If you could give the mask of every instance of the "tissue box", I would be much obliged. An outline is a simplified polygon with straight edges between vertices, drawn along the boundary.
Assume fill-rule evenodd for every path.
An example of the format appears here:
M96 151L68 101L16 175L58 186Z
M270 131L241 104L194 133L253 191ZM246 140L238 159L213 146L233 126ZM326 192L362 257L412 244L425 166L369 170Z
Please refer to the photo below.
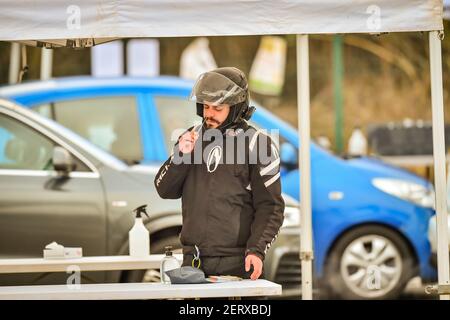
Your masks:
M48 245L47 245L43 251L43 255L44 259L65 259L78 258L82 257L82 248L78 247L71 247L65 248L64 246L60 245L55 242L53 242Z
M82 248L80 247L70 247L68 248L64 248L64 258L81 258L82 256Z

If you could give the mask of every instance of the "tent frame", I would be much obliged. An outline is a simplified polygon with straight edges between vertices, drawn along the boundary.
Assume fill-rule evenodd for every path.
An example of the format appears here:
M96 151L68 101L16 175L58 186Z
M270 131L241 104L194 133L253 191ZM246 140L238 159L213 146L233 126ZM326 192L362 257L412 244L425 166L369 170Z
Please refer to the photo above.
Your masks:
M448 213L447 215L446 182L445 133L442 76L442 55L441 42L443 39L443 31L430 31L429 36L430 60L431 90L432 106L432 122L433 144L434 168L435 181L436 203L435 201L437 220L437 247L438 269L438 289L450 285L449 262ZM450 300L450 294L446 294L439 296L443 300Z
M443 31L431 31L429 34L432 116L433 148L436 198L437 230L438 284L435 292L440 292L440 300L450 300L450 295L448 291L450 283L449 262L448 221L446 194L446 174L445 141L444 109L443 102L442 67L441 41L443 40ZM300 182L301 216L301 223L300 256L302 268L302 300L312 300L312 263L313 257L312 236L311 189L310 154L310 107L309 72L308 35L297 35L297 65L298 123L300 139L299 158L299 169L301 173Z
M371 29L377 32L402 31L427 31L429 35L432 116L433 148L435 179L435 201L437 221L438 292L443 292L450 284L447 204L446 199L446 174L445 149L441 42L443 38L442 23L442 0L432 0L423 8L427 15L419 11L416 15L418 19L412 28L404 25L405 13L394 15L387 22L388 27L380 30L379 25L380 7L370 5L364 12L370 15L365 25L367 29L363 28L358 24L354 25L344 23L348 16L334 16L342 27L338 29L344 33L359 32L369 34ZM243 34L271 34L296 34L297 56L297 98L299 139L300 143L299 154L301 214L300 255L302 269L302 298L306 300L312 299L312 263L314 258L312 226L311 195L310 125L309 51L308 34L315 32L310 28L299 29L292 27L291 23L277 24L277 15L253 23L257 28L245 29ZM63 46L75 48L87 47L116 39L135 36L144 37L152 36L152 32L161 36L186 36L187 34L173 28L161 34L158 23L150 32L136 31L130 32L129 23L113 32L99 24L100 19L89 21L90 14L86 14L87 25L84 34L79 27L72 28L73 12L61 5L54 10L62 10L71 15L66 22L68 28L53 28L55 39L44 40L48 37L47 25L40 29L37 38L41 37L44 39L29 39L35 37L26 29L20 28L18 32L15 13L18 19L23 19L24 8L20 7L9 10L2 22L6 23L3 32L2 40L48 48ZM26 54L22 54L22 72L17 76L19 61L19 48L13 44L10 74L10 82L21 78L26 69ZM51 51L47 51L43 55L42 78L51 77ZM212 34L219 35L216 29L204 32L198 29L197 20L191 22L190 36ZM238 35L241 30L225 29L220 35ZM320 33L334 34L336 30L323 25ZM236 10L235 6L229 6L229 1L224 1L222 9ZM308 5L310 15L317 14L317 8ZM361 23L361 8L356 10L359 23ZM439 298L450 300L450 294L444 294ZM291 13L292 21L303 21ZM225 11L232 17L236 18L233 11ZM414 14L414 7L405 5L405 9L411 9ZM261 1L261 9L269 2ZM394 7L388 6L385 12L390 12ZM261 32L260 23L267 27ZM145 31L153 25L145 24ZM105 25L109 26L110 20L105 19ZM270 13L275 12L275 6L271 7ZM57 16L56 23L60 23L61 17ZM364 5L364 1L358 2L354 4ZM81 10L78 6L78 22ZM171 8L159 7L170 11ZM119 15L114 11L114 18ZM266 21L274 21L268 25ZM11 31L8 26L13 26Z

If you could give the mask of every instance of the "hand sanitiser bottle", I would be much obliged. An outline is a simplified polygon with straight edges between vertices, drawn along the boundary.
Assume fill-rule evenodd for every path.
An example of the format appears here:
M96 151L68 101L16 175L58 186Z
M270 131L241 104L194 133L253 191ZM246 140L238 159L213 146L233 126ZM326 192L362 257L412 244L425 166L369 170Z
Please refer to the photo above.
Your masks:
M160 272L161 274L161 282L163 283L170 284L170 278L164 273L167 272L167 271L180 268L180 264L177 259L173 256L173 252L171 251L172 247L170 246L166 246L165 249L165 255L161 262Z
M149 233L147 229L144 225L142 220L141 213L143 213L148 217L149 217L146 211L146 205L143 205L133 210L133 212L136 212L135 222L132 228L129 232L129 252L130 256L137 257L144 257L149 255L150 251L150 240Z

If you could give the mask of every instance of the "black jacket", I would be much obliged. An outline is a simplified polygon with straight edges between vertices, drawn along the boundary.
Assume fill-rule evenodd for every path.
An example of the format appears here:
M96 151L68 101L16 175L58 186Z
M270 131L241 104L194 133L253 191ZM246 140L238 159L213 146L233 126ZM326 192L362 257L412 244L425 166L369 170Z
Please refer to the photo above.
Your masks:
M281 195L280 174L280 160L277 148L265 134L243 123L223 134L223 141L202 141L201 136L207 137L210 130L201 129L199 138L192 153L183 155L178 149L178 143L174 145L173 153L160 169L155 179L155 185L158 193L162 198L171 199L182 198L182 208L183 224L180 237L184 254L193 254L195 244L199 247L201 256L226 256L253 253L264 259L266 253L277 236L284 219L284 202ZM181 163L181 157L192 162L197 154L200 164ZM236 142L242 142L242 134L245 138L245 146ZM233 153L230 143L235 141Z

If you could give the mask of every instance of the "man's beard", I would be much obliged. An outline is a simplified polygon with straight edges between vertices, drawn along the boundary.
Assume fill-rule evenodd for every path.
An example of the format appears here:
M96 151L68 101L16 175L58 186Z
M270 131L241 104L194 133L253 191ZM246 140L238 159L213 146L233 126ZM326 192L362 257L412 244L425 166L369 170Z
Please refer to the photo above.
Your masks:
M211 118L206 118L207 121L206 124L207 129L215 128L219 127L221 123L215 119ZM214 123L208 123L208 121L212 121Z

